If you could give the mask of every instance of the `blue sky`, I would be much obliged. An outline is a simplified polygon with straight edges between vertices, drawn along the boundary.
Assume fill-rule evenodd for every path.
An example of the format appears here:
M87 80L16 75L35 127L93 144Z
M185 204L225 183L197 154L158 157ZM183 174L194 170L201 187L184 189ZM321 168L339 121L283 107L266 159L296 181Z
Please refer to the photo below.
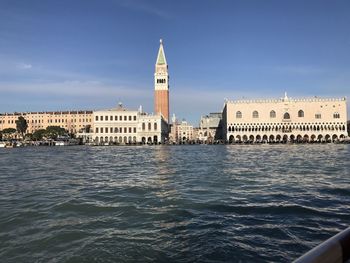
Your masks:
M146 111L153 112L153 74L160 38L164 39L164 46L170 73L170 94L171 114L175 113L180 119L184 118L196 125L201 115L222 110L224 99L259 98L282 97L286 90L290 97L350 97L350 1L331 0L327 1L319 0L240 0L188 0L170 1L146 0L30 0L0 0L0 112L82 109L102 109L114 107L120 101L128 108L136 110L141 103Z

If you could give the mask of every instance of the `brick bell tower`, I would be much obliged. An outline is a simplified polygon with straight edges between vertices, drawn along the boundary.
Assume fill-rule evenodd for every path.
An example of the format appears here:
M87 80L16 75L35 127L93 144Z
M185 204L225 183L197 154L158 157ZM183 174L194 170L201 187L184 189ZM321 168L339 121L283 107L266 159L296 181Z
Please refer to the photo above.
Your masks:
M155 87L154 104L154 109L155 113L161 113L166 121L169 122L169 82L168 67L165 56L162 39L160 39L160 45L158 53L157 60L155 66L154 83Z

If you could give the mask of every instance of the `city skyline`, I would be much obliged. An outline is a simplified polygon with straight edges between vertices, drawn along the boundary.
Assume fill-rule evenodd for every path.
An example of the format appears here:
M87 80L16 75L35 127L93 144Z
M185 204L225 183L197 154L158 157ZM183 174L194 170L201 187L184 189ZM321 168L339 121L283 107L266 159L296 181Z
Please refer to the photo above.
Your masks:
M113 107L120 101L129 109L137 109L141 104L147 112L153 112L153 72L159 45L159 38L163 38L169 66L170 81L170 113L186 119L197 126L201 115L222 110L224 99L259 98L281 98L286 90L291 97L340 97L349 96L350 72L350 32L348 28L350 4L345 1L286 1L282 3L278 1L224 1L220 2L206 1L173 2L149 1L104 1L102 5L97 1L63 1L58 4L54 1L40 2L1 1L0 6L0 89L1 95L0 112L65 110L84 109L95 110Z

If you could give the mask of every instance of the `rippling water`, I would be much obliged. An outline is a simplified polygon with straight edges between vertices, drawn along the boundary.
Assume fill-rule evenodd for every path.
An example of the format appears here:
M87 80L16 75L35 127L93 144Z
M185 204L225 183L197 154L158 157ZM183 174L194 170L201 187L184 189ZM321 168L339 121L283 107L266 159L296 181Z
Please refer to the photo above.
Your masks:
M0 262L127 262L131 261L190 262L284 262L293 260L317 244L348 226L350 221L350 145L253 145L109 147L44 147L13 149L0 149Z

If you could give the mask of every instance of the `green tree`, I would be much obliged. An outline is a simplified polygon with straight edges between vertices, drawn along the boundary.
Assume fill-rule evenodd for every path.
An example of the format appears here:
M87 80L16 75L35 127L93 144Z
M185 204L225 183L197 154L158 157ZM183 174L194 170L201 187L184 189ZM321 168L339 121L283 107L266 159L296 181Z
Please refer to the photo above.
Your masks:
M48 126L46 129L46 134L44 135L48 138L53 139L57 139L58 136L61 136L66 134L66 130L65 129L60 127L61 126Z
M16 133L16 129L12 128L7 128L2 131L3 135L3 137L7 138L8 140L11 136L12 138L12 135Z
M44 129L38 129L40 130L36 130L33 134L32 136L33 140L42 140L46 133L46 130Z
M28 127L28 125L26 119L22 116L20 116L16 122L16 128L19 134L20 133L24 138L24 135Z
M86 125L84 129L85 134L86 133L90 133L91 131L91 125Z
M27 133L25 136L25 140L33 140L33 134L31 133Z

